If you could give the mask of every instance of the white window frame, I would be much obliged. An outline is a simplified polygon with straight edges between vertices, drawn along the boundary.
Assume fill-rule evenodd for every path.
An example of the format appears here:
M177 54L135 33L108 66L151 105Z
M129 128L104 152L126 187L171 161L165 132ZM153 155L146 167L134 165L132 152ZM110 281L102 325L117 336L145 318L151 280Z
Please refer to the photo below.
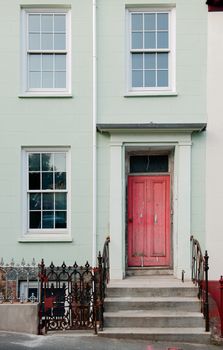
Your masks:
M66 147L54 147L56 148L48 147L30 147L28 148L22 148L22 207L22 234L19 240L20 242L41 241L72 241L71 232L71 153L70 148ZM67 184L67 228L63 229L29 229L29 212L28 195L29 191L28 186L28 155L31 153L59 153L61 152L66 153L66 170L67 178L66 176ZM54 190L51 191L54 193Z
M125 96L150 95L176 95L176 30L176 11L175 7L162 6L154 8L155 7L137 8L126 8L126 35L127 39L126 44L126 51L127 55L126 60L126 91ZM131 17L132 13L163 13L169 13L169 49L131 49ZM142 53L147 52L168 52L168 77L169 87L132 87L132 64L131 53L136 52Z
M47 8L35 7L30 7L26 8L21 8L21 91L20 95L23 96L62 96L71 95L71 9L66 7L62 8L52 7ZM28 18L29 14L47 14L45 13L54 14L66 14L66 50L28 50ZM28 74L28 59L29 53L51 53L66 54L66 88L28 88L28 82L29 77Z

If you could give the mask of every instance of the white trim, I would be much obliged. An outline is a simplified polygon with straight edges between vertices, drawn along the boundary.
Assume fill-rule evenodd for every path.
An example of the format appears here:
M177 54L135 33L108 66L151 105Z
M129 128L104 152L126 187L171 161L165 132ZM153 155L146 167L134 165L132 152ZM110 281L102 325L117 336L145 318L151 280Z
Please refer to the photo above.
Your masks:
M72 76L71 67L71 12L70 7L66 6L62 7L41 7L28 7L21 7L21 24L20 28L21 46L21 58L20 62L21 76L21 86L20 88L21 92L19 97L33 97L50 96L48 95L57 96L62 96L71 95L71 74ZM29 50L27 46L28 42L28 14L37 13L41 14L44 13L58 14L58 13L66 15L66 50ZM28 53L37 53L41 54L50 53L55 54L66 53L66 88L40 88L36 89L32 88L28 88Z
M71 154L70 147L22 147L22 233L18 240L20 242L47 241L72 241L71 232ZM35 153L45 152L48 153L62 153L66 153L66 172L67 186L66 190L62 191L67 193L67 206L66 210L67 216L67 229L28 229L28 219L29 215L27 194L33 192L27 189L28 183L28 155L30 152ZM49 193L48 191L41 190L41 193ZM50 193L58 192L56 190L52 190Z

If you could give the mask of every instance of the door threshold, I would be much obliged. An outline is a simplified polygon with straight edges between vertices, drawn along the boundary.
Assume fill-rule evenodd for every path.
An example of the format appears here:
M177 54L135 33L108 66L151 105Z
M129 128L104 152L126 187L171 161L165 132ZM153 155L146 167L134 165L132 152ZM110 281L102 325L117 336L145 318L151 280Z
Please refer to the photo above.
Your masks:
M173 275L173 270L167 267L128 267L126 271L126 276L142 276L159 275Z

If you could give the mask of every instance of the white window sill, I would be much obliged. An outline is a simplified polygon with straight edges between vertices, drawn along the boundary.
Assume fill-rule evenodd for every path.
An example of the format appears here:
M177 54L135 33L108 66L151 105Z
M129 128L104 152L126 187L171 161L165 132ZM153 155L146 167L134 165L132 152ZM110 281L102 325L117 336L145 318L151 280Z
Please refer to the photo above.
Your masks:
M49 98L72 98L73 96L72 94L68 93L47 93L41 94L43 93L26 93L18 95L19 98Z
M44 234L46 233L40 234L36 234L32 233L34 234L28 234L24 235L18 239L18 242L24 243L35 242L72 242L73 240L71 236L72 235L64 234L54 234L56 233L48 234L50 233Z
M178 96L178 93L174 91L130 91L126 93L125 92L124 97L139 97L150 96L154 97L159 96Z

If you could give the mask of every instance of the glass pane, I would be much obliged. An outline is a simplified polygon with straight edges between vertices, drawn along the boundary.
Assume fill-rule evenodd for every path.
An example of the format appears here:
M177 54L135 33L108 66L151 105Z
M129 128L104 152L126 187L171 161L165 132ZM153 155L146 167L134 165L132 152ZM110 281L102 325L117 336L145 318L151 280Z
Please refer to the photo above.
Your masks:
M149 54L151 53L146 54L148 53L146 53L144 57L145 63L144 62L145 68L146 69L155 69L156 67L156 54L154 53Z
M143 69L143 54L132 54L132 68L135 69Z
M43 196L43 210L52 209L54 209L54 194L52 193L44 193Z
M148 71L145 71L145 86L148 87L155 87L156 85L156 72L152 70Z
M158 13L157 16L157 30L168 30L168 14L166 13Z
M143 33L141 32L133 32L132 35L132 48L134 49L138 49L143 48Z
M155 18L155 14L145 14L144 17L144 30L155 30L155 24L156 26Z
M29 190L40 190L40 173L29 173Z
M42 228L54 228L54 212L52 211L45 211L43 212L42 223Z
M48 172L50 173L42 173L42 189L53 189L53 172Z
M55 175L55 189L66 189L66 173L64 172L56 172Z
M157 86L160 87L168 87L168 71L166 70L162 70L164 71L157 71Z
M66 88L66 72L56 72L55 75L55 88Z
M54 156L54 170L58 172L65 172L66 170L66 154L64 153L55 153Z
M42 67L43 71L53 71L53 55L51 54L43 54L42 57Z
M53 171L53 154L51 153L43 153L42 156L42 170L45 171Z
M43 14L41 17L41 22L42 32L51 32L52 34L53 30L53 15L51 14Z
M157 68L160 69L168 69L168 53L158 53L157 56Z
M130 172L133 173L155 172L168 172L168 155L144 155L142 156L130 156Z
M66 211L58 212L56 210L55 215L55 228L66 228L67 226L67 224Z
M54 16L54 31L57 32L66 32L66 16L62 14L59 14Z
M168 32L157 32L157 48L168 48Z
M155 48L156 46L156 37L155 32L145 32L144 37L144 47L148 49Z
M40 48L40 34L35 34L31 33L33 34L29 34L29 49L32 50L39 50Z
M40 229L41 227L41 212L39 211L35 212L30 212L29 215L29 228L32 229Z
M42 36L42 43L41 47L42 45L41 49L46 50L53 50L53 34L49 34L43 33Z
M54 49L57 50L65 50L66 48L66 35L64 34L55 34L54 37Z
M67 208L67 197L66 193L55 193L55 209L64 210L68 209Z
M132 28L133 32L135 30L142 30L143 28L143 15L141 14L132 14Z
M27 57L29 57L29 71L36 71L40 72L41 70L41 55L31 54Z
M29 88L40 88L41 86L41 73L39 72L30 72L29 75Z
M53 72L43 72L42 75L42 87L45 88L53 88Z
M141 70L135 71L137 70L133 70L132 73L132 87L143 87L143 71Z
M29 205L30 210L41 210L41 194L37 193L31 193L29 197L30 198Z
M29 14L28 20L29 22L29 32L40 32L40 15L36 14Z
M32 154L29 154L29 171L40 171L40 154L38 153L39 154L34 153L30 153Z
M55 57L55 71L66 71L66 55L64 54L56 54Z

